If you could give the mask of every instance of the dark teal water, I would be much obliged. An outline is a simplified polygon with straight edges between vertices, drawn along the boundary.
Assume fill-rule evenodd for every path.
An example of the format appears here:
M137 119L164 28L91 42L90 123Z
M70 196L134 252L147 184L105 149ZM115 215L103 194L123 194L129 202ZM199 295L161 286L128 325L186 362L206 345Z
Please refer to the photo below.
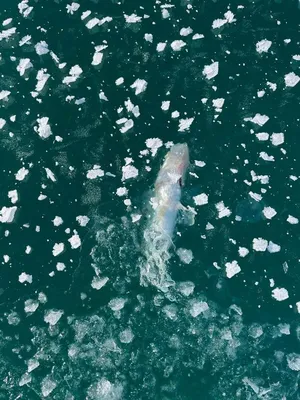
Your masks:
M266 399L299 399L300 335L299 223L295 223L300 216L299 149L299 10L297 2L266 1L243 2L193 1L153 2L78 0L79 8L71 13L67 8L72 2L53 0L20 2L2 0L0 8L0 119L1 189L1 236L0 399L160 399ZM194 226L177 225L167 271L176 284L165 294L154 286L140 285L140 272L146 261L142 235L149 222L151 190L169 143L185 142L189 145L191 163L181 201L197 211ZM43 139L38 133L38 120L47 116L52 135ZM63 81L75 65L83 70L76 81L68 85ZM144 152L152 138L162 140L155 156ZM137 177L125 179L126 156L138 172ZM204 67L218 61L218 73L211 79L205 76ZM193 258L188 265L176 254L179 248L191 250ZM92 65L95 46L102 46L103 59L99 65ZM38 72L50 75L42 90L36 90ZM132 86L138 78L148 83L139 95ZM6 222L4 207L17 207L11 222ZM208 197L208 204L196 205L193 197L205 193ZM216 205L222 201L230 215L220 218ZM43 40L49 46L45 53L39 56L35 46ZM124 133L121 118L131 119L135 125ZM188 129L181 131L180 119L195 118ZM228 266L236 260L239 272L230 278ZM270 118L261 125L252 120L257 113ZM17 68L24 59L29 67L21 77ZM90 177L95 164L104 172L94 179ZM98 18L98 26L88 30L86 24L93 18ZM285 141L275 144L273 133L282 133ZM53 245L64 244L64 251L55 256ZM18 198L13 205L7 193L17 190ZM271 241L281 247L272 253L266 247ZM22 167L29 173L20 181L16 175ZM79 225L78 215L90 218L86 226ZM268 206L277 212L271 219L266 218ZM225 17L222 27L213 29L216 20ZM183 41L180 51L173 50L175 40ZM220 111L214 102L217 98L225 101ZM126 196L118 196L117 188L127 188ZM250 251L243 258L239 252L240 246ZM169 110L161 110L164 101L170 101ZM159 43L167 44L163 51L156 50ZM128 100L140 110L130 111ZM81 245L75 246L72 239L80 237ZM63 222L56 227L54 218L61 217ZM263 251L257 251L257 243L263 243ZM92 12L84 19L80 18L85 11ZM196 161L204 161L204 167L197 166ZM28 41L22 45L22 38L28 35ZM266 39L264 51L258 51ZM259 132L267 139L259 141ZM124 83L115 84L122 76Z

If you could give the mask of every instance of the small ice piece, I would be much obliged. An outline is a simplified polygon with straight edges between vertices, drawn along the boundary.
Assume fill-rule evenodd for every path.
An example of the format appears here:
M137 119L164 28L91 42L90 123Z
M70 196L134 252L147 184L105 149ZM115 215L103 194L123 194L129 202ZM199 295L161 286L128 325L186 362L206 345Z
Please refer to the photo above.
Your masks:
M122 77L118 78L115 82L116 85L118 86L124 83L124 79L125 78Z
M170 101L163 101L161 107L162 110L165 111L169 110L170 105Z
M227 20L225 19L221 19L217 18L219 19L214 20L212 24L212 29L218 29L227 23Z
M204 35L203 34L199 34L197 33L192 36L192 40L196 40L204 38Z
M84 216L80 215L76 217L76 221L78 222L80 226L85 227L88 223L90 220L88 216Z
M8 25L12 22L12 18L7 18L9 19L4 20L2 23L3 26L7 26Z
M193 294L195 288L195 284L194 283L190 281L185 281L187 282L180 282L178 285L178 291L185 296L189 296L189 295Z
M157 52L161 52L165 49L166 45L167 44L163 42L159 42L156 47Z
M61 217L57 216L55 216L55 217L52 221L54 225L54 226L58 226L62 224L63 223L63 219Z
M25 251L26 254L30 254L32 251L32 250L31 246L27 245Z
M273 133L271 136L271 143L275 146L276 146L280 145L284 143L284 133Z
M0 130L3 129L4 125L5 127L6 122L3 118L0 118Z
M107 282L108 282L109 278L106 277L102 278L98 276L95 276L92 281L91 284L92 288L96 290L100 290L103 286L104 287Z
M30 44L31 36L29 35L24 36L19 42L19 45L20 47L24 45L25 44Z
M287 360L288 366L291 370L296 371L300 371L300 354L295 353L291 353L287 355Z
M53 326L59 321L62 316L64 312L61 310L56 310L52 309L46 311L44 317L44 321L50 325Z
M56 265L57 272L58 271L64 271L66 268L65 264L61 262L58 262Z
M256 134L257 139L261 141L265 141L269 139L269 134L266 132L261 132Z
M86 23L86 27L90 30L94 28L95 26L99 24L100 20L96 17L95 17L91 19Z
M147 87L147 82L143 79L136 79L136 80L130 87L133 89L135 89L135 95L137 95L145 91Z
M34 129L36 133L37 132L42 139L46 139L53 134L52 133L51 128L48 122L49 122L49 118L47 117L43 117L37 119L38 126L36 127L35 125Z
M21 74L19 75L22 76L25 74L26 70L32 68L33 66L30 59L28 58L24 58L26 59L20 59L19 63L17 67L17 71Z
M45 167L46 174L47 178L54 182L56 182L56 179L54 174L50 169Z
M178 248L176 252L180 260L185 264L190 264L194 258L193 255L192 251L184 248Z
M124 14L124 16L126 23L136 23L141 21L142 19L142 17L138 16L137 15L133 13L134 14L128 15Z
M11 93L11 92L7 90L3 90L1 91L0 92L0 100L2 100L7 101L9 96Z
M100 91L99 96L100 100L108 101L108 99L104 92L102 91Z
M258 98L260 98L264 96L265 94L265 90L259 90L257 93Z
M24 180L27 175L28 175L29 171L29 170L23 167L15 174L15 178L17 181L21 181Z
M263 212L264 216L268 219L272 219L277 213L276 210L271 207L264 207Z
M266 115L262 115L258 113L253 117L250 117L244 118L244 121L249 121L256 124L260 126L263 126L269 119L270 118Z
M196 160L194 161L196 166L201 167L203 167L207 164L203 161L198 161Z
M80 247L81 245L81 240L78 234L77 233L73 233L75 234L70 238L68 240L70 244L72 249L76 249Z
M67 84L68 85L71 83L75 82L79 77L82 73L83 71L79 65L76 65L72 67L69 72L69 76L68 76L63 79L63 83Z
M62 253L64 250L64 243L55 243L53 247L52 253L55 257Z
M93 56L92 65L96 66L100 64L101 64L103 58L103 54L102 52L98 52L96 51Z
M269 52L268 51L272 44L272 42L266 39L265 39L256 43L256 51L261 54L261 53L265 52Z
M67 12L68 13L72 15L79 9L80 5L79 3L73 2L70 4L69 4L66 6Z
M182 40L176 40L171 43L171 47L173 50L174 51L180 51L185 45L186 47L186 43Z
M204 193L202 193L198 195L193 197L193 199L196 205L203 205L208 204L208 195Z
M163 143L161 139L157 138L150 138L146 140L146 147L150 150L153 157L156 155L159 148L162 147Z
M31 284L32 282L32 275L28 274L24 272L23 272L19 275L19 279L18 279L20 283L24 283L27 282Z
M297 311L300 315L300 301L296 303Z
M47 71L42 69L38 71L36 79L37 79L37 83L35 89L37 92L41 92L45 86L45 85L50 77L50 76L51 75L44 72Z
M117 195L121 197L122 196L126 196L128 192L127 188L123 187L119 187L116 192Z
M190 127L194 120L194 117L189 118L181 119L179 121L179 126L178 131L181 132L185 132L183 131L189 130Z
M27 300L26 300L24 305L24 309L26 313L34 313L37 309L39 306L39 302L37 300L29 299Z
M269 241L269 243L267 247L268 252L273 253L279 252L281 250L281 246L276 244L271 241Z
M134 121L131 119L123 118L117 121L116 120L117 124L125 124L120 128L120 132L122 133L125 133L131 129L132 129L134 125Z
M209 80L213 78L218 75L219 69L219 62L213 62L212 64L208 65L205 66L203 70L203 75Z
M56 387L57 385L58 384L54 381L48 376L46 376L42 381L41 386L41 390L43 397L48 397Z
M278 287L272 290L272 297L278 301L283 301L289 298L289 296L288 291L284 288L278 288Z
M0 31L0 42L4 39L8 39L13 35L16 33L16 29L17 28L13 27L2 31L1 33Z
M0 222L3 223L9 223L13 222L15 214L17 210L17 208L16 206L10 207L5 207L4 205L0 211Z
M32 358L27 361L26 360L27 366L27 372L29 373L33 371L35 369L40 365L39 361L33 358Z
M126 344L131 343L134 337L134 335L131 329L129 328L121 332L120 331L119 338L121 342Z
M292 87L296 86L299 82L300 81L300 77L293 72L286 74L284 78L286 87Z
M225 264L226 270L226 274L228 278L232 278L234 275L238 274L241 270L241 269L236 260L231 261L233 262L228 262Z
M291 224L297 224L299 223L299 219L290 215L289 215L287 219L287 223L288 222Z
M268 246L268 241L262 238L254 238L252 244L253 250L261 252L267 251L266 250Z
M132 165L126 165L122 167L122 181L129 179L130 179L134 178L138 176L138 172L137 168Z
M153 35L148 33L147 32L144 36L145 40L151 43L153 42Z
M240 256L240 257L244 257L249 254L249 250L247 248L243 247L239 247L238 251Z
M104 176L104 172L99 165L94 165L92 169L87 172L86 177L89 179L95 179L99 177L103 177Z
M124 308L125 302L126 304L126 299L124 298L113 298L108 304L108 305L111 309L111 310L115 311L119 311Z
M32 379L32 378L26 371L21 377L19 382L19 386L21 387L30 383Z
M224 98L216 98L218 99L213 99L212 102L213 102L213 106L215 107L217 112L221 112L222 110L222 108L224 104L225 100Z
M193 301L190 310L190 314L195 318L202 313L208 310L209 308L207 302L201 301Z
M265 152L260 152L259 156L265 161L270 161L274 162L275 160L274 156L270 156Z
M227 206L226 208L223 201L220 202L215 205L215 206L218 212L218 217L219 219L225 217L227 217L231 215L231 211Z
M143 215L137 214L131 214L132 222L134 223L140 220L142 216Z
M179 113L178 111L174 111L171 113L171 117L174 118L178 118L180 114Z
M35 46L36 53L39 55L44 55L48 53L49 52L48 45L45 41L42 41L38 42Z

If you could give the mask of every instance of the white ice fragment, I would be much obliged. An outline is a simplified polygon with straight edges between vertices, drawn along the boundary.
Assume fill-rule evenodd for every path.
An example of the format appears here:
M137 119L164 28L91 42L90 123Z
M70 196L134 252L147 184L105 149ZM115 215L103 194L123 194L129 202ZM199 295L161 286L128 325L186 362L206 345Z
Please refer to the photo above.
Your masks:
M288 291L284 288L276 288L272 290L272 297L278 301L283 301L289 298L289 296Z
M79 3L73 2L70 4L69 4L66 6L67 12L68 13L72 15L73 15L73 13L77 11L79 9L80 5Z
M225 217L227 217L231 215L231 210L227 207L225 206L223 201L220 202L215 205L215 206L218 212L218 217L219 219Z
M33 358L32 358L27 361L26 360L27 366L27 372L29 373L35 369L40 365L39 361Z
M48 122L49 122L49 118L47 117L43 117L37 119L38 126L35 126L34 128L35 132L37 132L42 139L46 139L53 134L50 126Z
M38 42L35 46L36 53L39 55L44 55L48 53L49 52L48 45L45 41L42 41Z
M296 371L300 371L300 354L295 353L291 353L287 355L287 360L288 366L291 370Z
M26 282L31 284L32 282L32 275L28 274L24 272L23 272L19 275L19 279L18 279L20 283L24 283Z
M52 221L54 225L54 226L58 226L62 224L63 223L63 219L61 217L57 216L55 216L55 217Z
M208 65L205 66L203 70L203 75L209 80L213 78L218 75L219 69L219 62L213 62L212 64Z
M271 241L270 240L267 248L267 249L269 253L276 253L280 251L281 250L281 246L276 244Z
M256 43L256 51L261 54L261 53L265 52L269 52L268 51L272 44L272 42L266 39L265 39Z
M180 35L182 36L186 36L190 35L193 31L194 30L190 27L186 27L188 28L181 28L180 31Z
M263 126L269 119L270 118L266 115L262 115L258 113L253 117L250 117L244 118L244 121L249 121L254 123L260 126Z
M123 187L119 187L116 192L117 195L121 197L122 196L126 196L128 192L127 188Z
M109 278L106 277L102 278L95 276L92 281L91 285L93 289L98 290L99 290L103 287L104 287L107 282L108 282Z
M226 274L228 278L232 278L234 275L238 274L241 270L240 266L239 266L237 261L235 260L231 261L233 262L228 262L225 264L226 270Z
M167 111L169 109L170 105L170 101L163 101L161 107L161 108L163 111Z
M3 118L0 118L0 130L3 129L4 125L5 127L6 122Z
M75 82L79 77L82 73L83 71L79 65L76 65L72 67L69 72L69 76L68 76L63 79L63 83L67 84L68 85L71 83Z
M42 380L41 386L41 390L43 397L48 397L56 387L57 385L57 383L47 376Z
M29 299L27 300L26 300L24 305L24 309L26 313L32 313L36 311L39 306L39 302L37 300Z
M61 271L65 270L66 267L64 263L60 262L59 261L56 265L56 267L57 271Z
M7 90L4 90L0 91L0 100L8 101L8 98L11 93L11 92Z
M193 301L191 307L190 312L191 316L195 318L202 313L208 310L209 308L207 302L201 301Z
M95 26L99 24L100 20L96 17L95 17L91 19L86 23L86 27L90 30L94 28Z
M104 172L99 165L94 165L92 169L87 172L86 177L89 179L95 179L99 177L103 177L104 176Z
M218 99L213 99L212 102L213 102L213 106L217 109L221 109L223 107L225 100L224 98L216 98Z
M47 178L53 181L54 182L56 182L56 179L54 174L50 169L45 167L46 174Z
M189 296L190 295L194 292L195 286L195 284L194 283L190 281L185 281L187 282L180 282L178 285L178 291L185 296Z
M276 210L271 207L264 207L263 212L264 216L268 219L272 219L277 213Z
M47 311L46 310L44 317L44 321L50 325L53 326L59 321L62 316L64 312L61 310L56 310L52 309Z
M115 83L117 86L123 84L124 83L124 79L125 78L122 77L118 78L115 82Z
M260 152L259 154L260 158L261 158L265 161L274 162L275 160L274 156L270 156L265 152Z
M101 64L103 58L103 54L102 52L98 52L96 51L93 56L92 65L96 66L100 64Z
M122 167L122 181L129 179L130 179L134 178L138 176L138 169L131 165L126 165Z
M24 36L19 42L19 45L20 47L24 45L25 44L30 44L31 36L29 35Z
M155 156L159 148L162 147L163 143L161 139L157 138L150 138L146 140L146 147L150 150L153 157Z
M28 16L33 9L33 7L28 5L28 0L22 0L18 5L19 12L25 19Z
M32 251L32 250L31 246L27 245L25 251L26 254L30 254Z
M80 215L76 217L76 221L78 222L80 226L85 227L88 223L90 220L88 216L84 216Z
M249 250L247 248L243 247L239 247L238 251L240 256L240 257L244 257L249 254Z
M122 343L127 343L125 344L131 343L134 337L134 335L131 329L129 328L130 329L126 329L121 332L120 331L119 338L121 342Z
M195 165L199 167L203 167L207 164L203 161L199 161L195 160Z
M76 233L74 233L72 237L68 239L68 240L70 244L72 249L76 249L80 247L81 245L81 240L78 234Z
M5 207L4 205L0 211L0 222L3 223L9 223L13 222L15 214L17 210L17 208L16 206L10 207Z
M193 255L192 251L184 248L178 248L176 252L181 261L185 264L190 264L194 258Z
M119 311L124 308L125 302L126 304L126 299L124 298L115 298L109 301L108 305L111 309L111 310L115 311Z
M280 145L284 143L284 133L273 133L271 136L271 143L275 146L276 146Z
M167 44L163 42L159 42L156 47L157 52L161 52L165 49L166 45Z
M299 223L299 219L290 215L289 215L287 219L287 223L288 222L291 224L297 224Z
M176 40L171 43L171 47L173 50L174 51L180 51L185 45L186 47L186 43L182 40Z
M183 131L189 130L190 127L194 120L194 117L189 118L181 119L179 121L179 126L178 131L181 132L185 132Z
M53 247L52 253L55 257L62 253L64 250L64 243L55 243Z
M134 89L135 89L135 94L137 95L145 91L147 87L147 82L143 79L136 79L136 80L130 87Z
M81 16L81 20L83 20L87 18L91 13L90 9L89 11L88 9L87 11L83 12Z
M208 204L208 195L204 193L202 193L198 195L193 197L193 199L196 205L203 205Z
M147 32L144 36L145 40L151 43L153 42L153 35L148 33Z
M124 16L126 23L136 23L141 21L142 19L142 17L138 16L137 15L133 13L134 14L128 15L124 14Z
M50 77L50 74L45 73L45 71L47 71L42 69L38 71L36 79L37 79L37 83L35 89L38 92L42 91L47 81Z
M204 35L203 34L199 34L197 33L192 36L192 40L196 40L204 38Z
M17 67L17 71L21 74L19 75L22 76L25 74L26 70L32 68L33 66L30 59L28 58L24 58L26 59L20 59L19 63Z
M299 82L300 81L300 77L293 72L286 74L284 78L286 87L292 87L296 86Z
M3 26L7 26L8 25L12 22L12 18L7 18L9 19L4 20L2 24Z
M269 139L269 134L266 132L261 132L256 134L257 139L261 141L265 141Z
M0 32L0 42L4 39L9 39L10 37L16 33L16 29L17 28L13 27L6 30L2 30L4 31Z
M18 194L17 190L12 190L8 192L8 199L9 197L13 205L14 204L18 201Z
M262 238L254 238L252 244L253 250L261 252L267 251L266 250L268 246L268 241Z
M140 220L142 216L143 215L137 214L131 214L131 218L133 223L134 223Z

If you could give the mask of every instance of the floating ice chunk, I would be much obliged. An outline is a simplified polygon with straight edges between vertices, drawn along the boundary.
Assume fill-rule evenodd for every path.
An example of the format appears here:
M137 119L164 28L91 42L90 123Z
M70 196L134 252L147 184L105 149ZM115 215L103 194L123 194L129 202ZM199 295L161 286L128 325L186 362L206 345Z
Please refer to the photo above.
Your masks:
M157 52L161 52L165 49L166 45L167 44L163 42L159 42L156 47Z
M207 302L199 301L193 301L192 304L190 311L190 313L194 318L203 313L209 309Z
M225 19L217 19L213 21L212 25L212 29L218 29L227 23L227 20Z
M14 19L10 18L7 18L9 19L4 20L2 24L4 26L5 26L9 25L12 21Z
M207 164L203 161L199 161L195 160L195 165L199 167L203 167Z
M126 299L124 298L113 298L108 304L109 307L114 311L119 311L124 308L125 302L126 304Z
M63 223L63 219L61 217L57 216L55 216L55 217L52 221L54 225L54 226L58 226L62 224Z
M39 361L33 358L32 358L27 361L26 360L27 366L27 372L29 373L33 371L35 369L40 365Z
M11 93L11 92L7 90L4 90L0 91L0 100L8 101L8 98Z
M100 20L96 17L95 17L91 19L86 23L86 27L90 30L92 29L99 24Z
M42 380L41 387L42 394L44 397L48 397L56 387L57 385L58 384L54 381L48 376L47 376Z
M289 215L287 219L287 223L288 222L291 224L297 224L299 223L299 219L290 215Z
M96 66L100 64L101 64L103 58L103 54L102 52L98 52L96 51L93 56L92 65Z
M79 9L80 5L79 3L73 2L70 4L69 4L66 6L67 12L68 13L72 15Z
M19 276L19 282L22 283L27 282L31 284L32 282L32 275L28 274L24 272L22 272Z
M266 93L265 90L259 90L257 93L258 98L262 98L265 94Z
M147 82L143 79L136 79L136 80L130 87L134 89L135 89L135 94L137 95L145 91L147 87Z
M144 36L145 40L151 43L153 42L153 35L148 33L147 32Z
M212 64L208 65L205 66L203 70L203 75L209 80L213 78L218 75L219 69L219 62L213 62Z
M240 256L240 257L244 257L249 254L249 250L247 248L243 247L239 247L238 251Z
M85 227L88 223L90 220L88 216L84 216L80 215L76 217L76 221L78 222L80 226Z
M104 172L100 167L99 165L94 165L92 169L87 172L86 177L89 179L95 179L99 177L103 177L104 176Z
M265 161L270 161L274 162L275 161L274 156L270 156L265 152L260 152L259 156Z
M28 5L28 0L22 0L18 5L19 13L25 18L27 18L29 14L30 14L33 9L33 7Z
M115 82L115 83L117 86L123 84L124 83L124 79L125 78L122 77L118 78Z
M189 118L181 119L179 121L179 126L178 131L181 132L185 132L183 131L189 130L190 127L194 120L194 117Z
M193 31L194 30L190 27L186 27L188 28L181 28L180 31L180 35L182 36L186 36L190 35Z
M150 138L146 140L146 147L149 148L153 157L155 156L159 148L162 147L163 143L161 139L157 138Z
M192 251L184 248L178 248L176 252L182 263L183 262L185 264L190 264L194 258L193 255Z
M296 371L300 371L300 354L295 353L291 353L287 355L287 359L288 367L292 370Z
M21 387L25 385L26 385L31 382L32 379L30 375L26 372L21 376L21 378L19 382L19 386Z
M56 265L57 272L58 271L64 271L66 268L65 264L61 262L58 262Z
M134 335L131 329L129 328L127 329L126 329L119 334L119 338L122 343L127 343L125 344L131 343L134 337Z
M35 89L38 92L42 91L46 83L50 77L50 74L45 73L46 70L42 69L38 71L36 79L37 79L37 83Z
M5 207L4 205L0 211L0 222L3 223L9 223L13 222L15 214L17 210L17 208L16 206L10 207Z
M231 262L227 262L225 265L226 269L226 274L228 278L232 278L234 275L238 274L241 270L241 269L236 260L235 260Z
M26 313L34 313L37 309L39 306L39 302L37 300L29 299L25 301L24 309Z
M276 244L271 241L270 241L267 248L268 252L273 253L279 252L281 250L281 246Z
M29 35L24 36L19 42L19 45L20 47L24 45L25 44L31 44L30 39L31 41L31 36Z
M122 196L126 196L128 192L127 188L123 187L121 187L117 189L116 194L121 197Z
M269 139L269 134L266 132L261 132L256 134L257 139L261 141L265 141Z
M38 126L35 126L34 128L35 132L37 132L42 139L46 139L53 134L50 126L48 122L49 122L49 118L47 117L43 117L37 119Z
M47 178L54 182L56 182L56 179L54 174L50 169L45 167L46 174Z
M162 110L165 111L169 110L170 105L170 101L163 101L161 107Z
M276 210L271 207L264 207L263 212L264 216L268 219L272 219L277 213Z
M133 13L134 14L128 15L124 14L124 16L126 23L136 23L141 21L142 19L142 17L138 16L137 15Z
M56 310L52 309L47 311L46 310L44 317L44 321L50 325L53 326L59 321L62 316L64 312L61 310Z
M0 42L4 39L9 39L10 37L16 33L16 29L17 28L13 27L6 30L2 30L4 31L0 32Z
M267 251L266 250L268 246L268 241L262 238L254 238L252 244L253 250L261 252Z
M45 41L42 41L38 42L35 46L36 53L39 55L44 55L48 53L49 52L48 45Z
M63 83L67 84L68 85L71 83L75 82L79 77L82 73L83 71L79 65L76 65L72 67L69 72L69 76L68 76L63 79Z
M271 136L271 141L274 146L276 146L280 145L284 143L284 133L273 133Z
M143 215L137 214L131 214L132 222L134 223L140 220L142 216Z
M138 169L131 165L126 165L122 167L122 181L129 179L130 179L134 178L138 176Z
M53 247L52 253L55 257L62 253L64 250L64 243L55 243Z
M215 205L215 206L218 212L218 216L219 220L221 218L230 216L232 212L231 211L228 207L225 206L223 201L220 202Z
M261 54L261 53L265 52L269 52L268 51L272 44L272 42L266 39L265 39L256 43L256 51Z
M108 282L109 278L106 277L102 278L95 276L92 281L91 285L93 289L99 290L103 287L104 287L107 282Z
M292 87L296 86L299 82L300 81L300 77L293 72L286 74L284 78L286 87Z
M185 281L187 282L180 282L178 285L178 291L185 296L187 296L191 295L194 291L195 285L194 283L190 281Z
M213 99L212 102L213 102L213 106L218 110L216 111L221 111L222 108L224 104L225 100L224 98L216 98L218 99Z
M24 58L26 59L20 59L19 63L17 67L17 71L21 74L19 75L22 76L25 74L26 70L32 68L33 66L30 59L28 58Z
M244 121L249 121L254 123L260 126L263 126L269 119L270 118L266 115L262 115L258 113L253 117L250 117L244 118Z
M77 233L73 233L75 234L70 238L68 240L70 244L72 249L76 249L80 247L81 245L81 240L78 234Z
M193 199L196 205L203 205L208 204L208 195L204 193L198 195L193 197Z
M6 122L3 118L0 118L0 130L3 129L4 125L5 127Z
M284 288L276 288L272 290L272 297L278 301L283 301L289 298L289 296L288 291Z
M192 40L196 40L204 38L204 35L203 34L199 34L197 33L192 36Z
M186 47L186 43L182 40L176 40L171 43L171 47L173 50L174 51L180 51L185 45Z

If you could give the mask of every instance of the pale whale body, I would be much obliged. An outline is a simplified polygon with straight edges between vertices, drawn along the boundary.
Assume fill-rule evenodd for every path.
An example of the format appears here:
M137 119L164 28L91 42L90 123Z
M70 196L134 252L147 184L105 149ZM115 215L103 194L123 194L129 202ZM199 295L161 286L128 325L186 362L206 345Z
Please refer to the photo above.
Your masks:
M179 209L184 207L180 204L181 192L184 183L186 171L189 164L189 154L188 147L186 143L174 145L167 154L155 182L155 196L152 200L152 204L154 212L149 225L144 233L145 245L146 264L141 267L141 283L147 285L149 282L162 290L166 290L167 286L170 286L173 282L167 273L166 264L170 257L169 250L171 245Z

